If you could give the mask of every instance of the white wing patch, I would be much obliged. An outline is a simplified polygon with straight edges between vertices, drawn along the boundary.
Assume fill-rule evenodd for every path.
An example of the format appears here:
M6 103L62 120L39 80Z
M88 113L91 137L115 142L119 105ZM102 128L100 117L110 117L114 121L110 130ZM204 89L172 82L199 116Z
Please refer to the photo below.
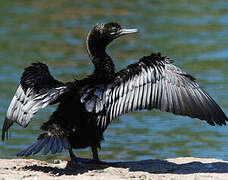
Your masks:
M35 93L32 88L28 88L26 92L25 93L21 86L20 84L12 100L8 109L6 117L11 120L16 122L20 125L24 127L26 127L30 121L31 119L38 110L45 107L52 102L56 100L59 95L63 94L65 90L68 87L64 86L50 89L38 94Z
M88 112L93 112L93 111L97 113L103 110L106 97L103 95L105 95L104 93L105 89L104 85L96 85L98 86L90 87L86 86L83 91L84 91L84 93L80 99L81 103L85 103L85 107Z

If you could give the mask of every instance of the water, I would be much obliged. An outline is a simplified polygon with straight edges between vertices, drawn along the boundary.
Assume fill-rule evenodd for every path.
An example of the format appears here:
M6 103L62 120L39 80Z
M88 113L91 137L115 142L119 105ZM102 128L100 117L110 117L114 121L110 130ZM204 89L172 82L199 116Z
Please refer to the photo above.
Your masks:
M92 72L93 67L87 55L85 41L87 33L93 24L100 22L117 21L125 27L139 28L140 34L121 38L109 46L109 51L114 59L117 69L124 68L129 64L137 61L140 57L158 51L176 60L176 64L197 78L199 83L218 103L228 116L228 98L227 94L228 84L227 76L228 62L228 1L211 0L206 3L202 0L195 1L179 0L128 1L114 0L107 2L101 2L97 0L75 1L70 0L54 1L27 1L23 0L7 1L1 0L0 14L0 100L0 125L1 127L9 103L18 85L23 68L36 61L46 62L51 68L51 73L58 79L62 81L71 81L75 78L82 78ZM217 158L228 160L228 146L227 139L228 131L227 127L212 127L200 120L177 116L167 113L162 113L158 111L145 112L130 113L115 120L105 133L105 137L100 154L102 160L138 160L152 158L168 158L184 156L206 157ZM4 143L0 142L0 158L15 158L15 154L34 142L40 132L39 127L48 117L55 107L48 107L38 113L26 129L15 124L11 129L10 140ZM57 158L69 159L67 152L58 155L36 156L34 158L49 160ZM84 157L90 157L90 149L77 150L78 155Z

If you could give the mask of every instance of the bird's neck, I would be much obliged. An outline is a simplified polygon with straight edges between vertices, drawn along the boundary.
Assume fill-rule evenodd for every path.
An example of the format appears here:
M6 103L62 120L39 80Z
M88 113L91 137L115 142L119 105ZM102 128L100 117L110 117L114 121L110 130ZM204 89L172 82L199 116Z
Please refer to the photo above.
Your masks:
M115 70L113 62L111 58L106 54L106 56L98 57L93 57L93 59L92 60L95 67L93 74L94 77L99 79L99 81L107 82L108 83L112 82L113 78L114 78Z
M87 48L90 58L91 58L94 65L95 69L92 75L96 80L102 83L108 83L112 82L115 74L115 67L111 58L106 52L106 44L102 41L98 39L90 37L87 40Z

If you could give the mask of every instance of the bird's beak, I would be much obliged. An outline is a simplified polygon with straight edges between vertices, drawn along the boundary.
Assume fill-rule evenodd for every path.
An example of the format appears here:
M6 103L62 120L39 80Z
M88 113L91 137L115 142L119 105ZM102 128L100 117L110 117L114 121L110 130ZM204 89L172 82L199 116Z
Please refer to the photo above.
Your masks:
M132 34L137 33L140 31L137 29L121 29L119 35L120 36L128 34Z

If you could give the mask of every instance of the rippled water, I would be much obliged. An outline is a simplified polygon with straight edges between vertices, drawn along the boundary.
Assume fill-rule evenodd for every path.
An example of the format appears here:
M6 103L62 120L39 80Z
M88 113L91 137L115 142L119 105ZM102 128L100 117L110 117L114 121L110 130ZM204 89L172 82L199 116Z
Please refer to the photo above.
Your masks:
M218 103L228 116L228 98L227 94L228 84L227 76L228 72L228 1L211 0L206 2L202 0L193 1L181 0L126 1L114 0L107 2L101 2L97 0L75 1L70 0L54 1L27 1L23 0L5 1L1 0L0 13L0 97L0 125L1 127L9 103L18 85L23 68L35 61L41 61L47 63L51 68L51 73L58 79L62 81L71 81L75 78L82 78L92 72L93 67L87 55L85 41L87 33L93 24L100 22L117 21L125 27L136 27L140 29L140 34L121 38L108 47L118 69L126 67L130 63L136 62L139 58L152 52L160 52L176 60L176 64L197 78L199 83ZM100 155L103 160L135 160L153 158L167 158L184 156L207 157L219 158L228 160L228 146L227 139L228 127L212 127L200 120L177 116L167 113L162 113L158 111L130 113L115 120L105 133L105 138ZM33 142L40 132L39 127L48 117L55 107L48 107L38 113L26 129L15 124L11 129L10 140L4 143L0 142L0 158L15 158L15 154ZM35 156L40 159L68 158L67 152L59 155ZM79 156L90 157L90 149L77 150Z

